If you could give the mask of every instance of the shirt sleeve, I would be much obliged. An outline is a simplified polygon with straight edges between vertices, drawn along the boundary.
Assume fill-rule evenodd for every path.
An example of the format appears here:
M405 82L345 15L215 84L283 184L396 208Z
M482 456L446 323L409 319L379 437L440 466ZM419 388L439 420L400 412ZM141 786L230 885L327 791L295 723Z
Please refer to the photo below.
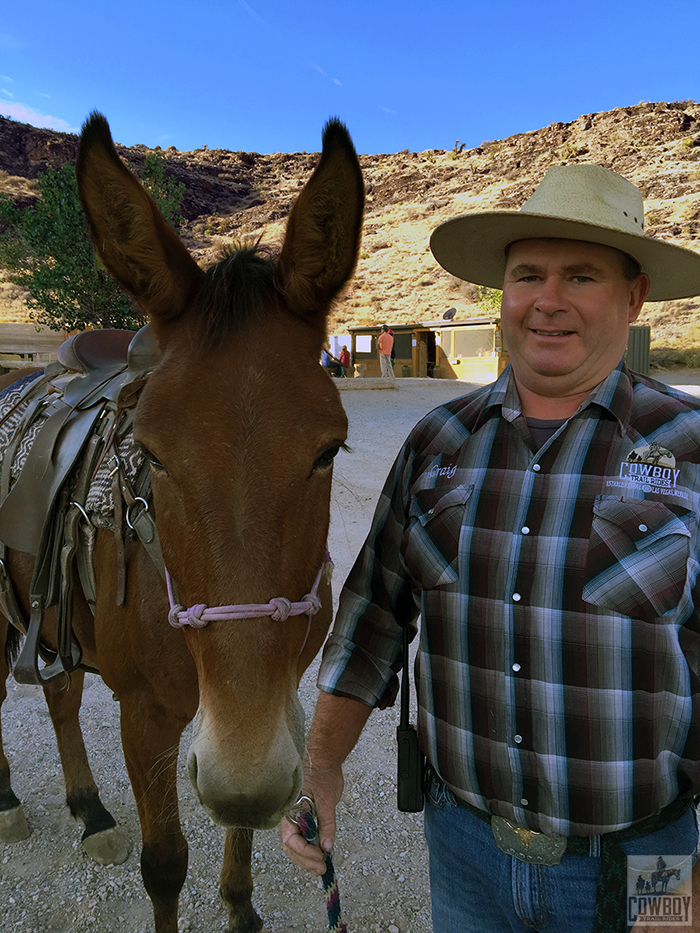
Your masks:
M398 689L398 672L401 666L402 626L410 626L412 639L416 633L420 602L401 555L401 541L404 529L408 486L412 458L408 441L397 458L380 496L368 537L342 590L334 627L325 646L318 677L318 687L326 692L355 699L374 707L386 708L394 703Z

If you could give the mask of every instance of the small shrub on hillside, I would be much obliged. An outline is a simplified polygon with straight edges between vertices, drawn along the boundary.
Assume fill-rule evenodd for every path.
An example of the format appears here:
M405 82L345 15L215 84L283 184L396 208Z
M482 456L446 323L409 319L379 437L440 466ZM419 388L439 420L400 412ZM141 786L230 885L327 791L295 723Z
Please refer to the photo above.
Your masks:
M650 351L650 368L653 370L670 370L683 368L692 369L700 369L700 348L694 347L681 349L671 348L655 348Z

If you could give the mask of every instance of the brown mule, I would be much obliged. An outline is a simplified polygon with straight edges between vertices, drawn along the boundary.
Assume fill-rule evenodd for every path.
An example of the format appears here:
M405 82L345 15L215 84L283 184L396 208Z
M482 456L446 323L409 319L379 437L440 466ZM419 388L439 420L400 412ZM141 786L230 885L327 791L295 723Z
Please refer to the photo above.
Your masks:
M325 127L321 160L292 209L280 257L274 262L255 249L237 250L208 272L202 271L116 154L105 118L94 113L83 127L77 169L79 190L98 255L111 273L146 309L163 358L144 386L136 408L134 435L151 461L152 505L164 560L184 606L262 604L277 596L297 601L310 591L326 553L333 458L346 439L347 423L336 388L319 364L330 304L353 274L359 249L364 191L358 160L346 129L335 120ZM330 585L322 581L320 612L276 621L267 616L178 629L169 626L166 588L154 563L138 541L126 542L127 589L124 606L116 607L117 559L113 533L98 530L95 555L97 590L94 616L77 593L73 627L87 666L97 669L120 702L122 744L142 826L142 876L154 910L156 933L176 933L178 896L187 872L187 846L177 817L176 760L182 729L196 716L187 766L198 797L211 817L228 827L221 884L232 933L258 931L262 924L251 904L251 831L274 827L300 790L304 729L297 688L300 676L321 647L331 618ZM102 806L85 755L77 719L83 680L78 672L45 688L63 762L69 806L86 825L86 838L109 831L115 822ZM7 560L21 607L26 614L31 557L11 550ZM19 802L11 791L7 762L0 747L0 810L19 818ZM44 626L51 638L51 611Z

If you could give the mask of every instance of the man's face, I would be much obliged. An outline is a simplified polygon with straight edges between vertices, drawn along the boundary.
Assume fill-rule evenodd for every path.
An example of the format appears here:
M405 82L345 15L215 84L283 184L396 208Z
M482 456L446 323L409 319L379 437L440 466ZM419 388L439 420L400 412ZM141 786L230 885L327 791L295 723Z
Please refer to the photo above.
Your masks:
M611 372L620 361L627 343L629 324L637 318L649 288L649 278L643 274L632 281L624 277L620 252L612 248L587 242L556 239L535 239L515 242L510 248L504 279L501 322L516 381L538 396L559 397L588 393Z

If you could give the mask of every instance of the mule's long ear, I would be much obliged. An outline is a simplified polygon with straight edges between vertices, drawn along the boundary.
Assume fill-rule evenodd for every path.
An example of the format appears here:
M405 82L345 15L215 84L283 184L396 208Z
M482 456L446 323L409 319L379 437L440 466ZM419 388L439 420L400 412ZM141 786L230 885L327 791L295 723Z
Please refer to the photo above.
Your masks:
M181 313L199 286L203 273L177 236L165 221L155 203L121 161L115 149L106 118L94 111L83 126L77 163L77 178L79 193L97 253L110 273L149 313L156 328Z
M332 301L352 276L358 258L364 203L364 185L357 155L347 129L338 120L330 120L324 128L321 160L293 207L288 220L286 236L278 264L278 276L289 308L296 315L309 318L325 318Z

